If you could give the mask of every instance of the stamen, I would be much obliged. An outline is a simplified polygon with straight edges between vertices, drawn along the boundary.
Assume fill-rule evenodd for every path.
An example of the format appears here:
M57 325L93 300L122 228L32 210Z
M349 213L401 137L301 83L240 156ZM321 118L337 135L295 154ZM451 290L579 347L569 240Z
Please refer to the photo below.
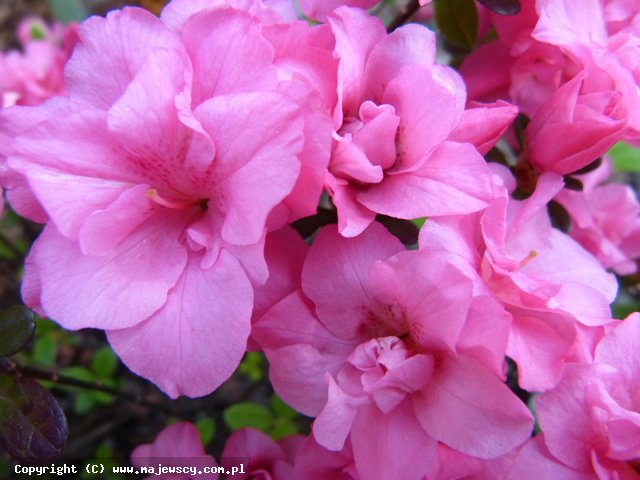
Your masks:
M532 250L531 250L529 254L523 259L520 261L519 266L519 267L523 267L527 264L534 258L538 255L536 251Z
M148 198L162 206L173 209L182 209L192 207L197 205L201 202L197 201L181 200L170 200L163 197L157 192L157 190L152 188L147 191L146 194Z

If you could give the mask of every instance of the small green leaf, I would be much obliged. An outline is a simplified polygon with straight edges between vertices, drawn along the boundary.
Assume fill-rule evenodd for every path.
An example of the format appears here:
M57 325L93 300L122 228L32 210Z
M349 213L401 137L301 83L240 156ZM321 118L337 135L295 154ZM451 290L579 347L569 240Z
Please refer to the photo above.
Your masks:
M95 378L92 372L85 367L77 366L73 366L64 368L59 371L60 375L77 380L89 382L94 382ZM68 387L71 388L78 388L76 387Z
M49 6L54 18L63 23L78 22L82 21L88 16L88 12L81 0L48 0Z
M423 226L427 219L427 217L422 217L412 220L412 221L417 228L419 229Z
M618 142L608 151L608 155L611 157L615 169L622 172L640 172L640 149L635 148L623 142Z
M112 404L115 400L114 396L112 394L105 392L96 390L92 390L91 392L96 403L98 403L102 405L108 405Z
M621 320L625 318L632 313L638 311L638 305L630 303L614 303L611 308L613 318L619 319Z
M197 420L195 425L200 435L202 443L205 447L210 443L213 438L215 434L216 429L216 425L214 419L205 416Z
M267 433L276 441L281 439L281 438L299 433L298 428L294 422L290 419L284 418L277 418Z
M103 379L111 378L113 375L117 366L118 361L117 357L113 352L110 347L104 346L95 353L92 359L91 366L91 370L95 373L98 378Z
M114 453L112 445L105 441L98 445L95 451L95 458L100 459L108 459L114 457Z
M9 356L14 354L21 350L30 341L34 334L35 330L34 314L24 306L16 305L0 311L0 356Z
M237 430L244 427L252 427L265 432L273 422L274 418L272 412L266 407L257 403L247 402L243 402L231 406L224 410L223 414L223 418L228 427L233 431Z
M271 407L277 417L282 418L295 418L299 415L295 410L282 401L280 397L274 394L271 399Z
M47 462L59 455L66 441L68 433L67 423L63 411L49 392L35 381L3 373L0 377L0 446L18 461L26 463L36 463Z
M75 413L79 415L83 415L89 412L96 406L96 401L93 392L86 390L81 391L75 396L73 409Z
M31 26L30 32L30 36L32 40L44 40L45 38L45 34L41 27L35 24Z
M436 23L439 31L441 32L447 41L456 46L467 50L471 50L475 47L478 28L478 17L474 0L439 0L434 3Z
M32 357L33 362L43 366L50 367L54 365L57 357L58 349L58 345L54 337L47 335L49 336L42 336L36 339L34 343Z
M257 382L264 378L265 374L264 369L264 358L262 354L258 352L247 352L238 367L238 372L246 376L255 382Z

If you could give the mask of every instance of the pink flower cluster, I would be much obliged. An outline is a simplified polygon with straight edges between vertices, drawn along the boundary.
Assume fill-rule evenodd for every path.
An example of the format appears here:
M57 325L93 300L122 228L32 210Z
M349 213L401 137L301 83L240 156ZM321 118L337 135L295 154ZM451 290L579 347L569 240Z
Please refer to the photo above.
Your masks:
M224 477L217 472L221 469L233 473L233 477L242 480L260 479L287 480L294 480L299 477L294 476L294 463L305 439L302 435L290 435L276 442L265 434L255 429L245 428L236 431L228 438L221 456L220 464L211 456L206 454L201 443L199 432L193 425L187 422L177 422L167 427L158 435L153 443L140 445L131 453L131 462L136 467L152 467L157 468L159 464L169 468L194 469L204 472L195 476L188 473L167 473L159 478L171 478L175 480L188 480L194 478L202 478L208 480L217 480ZM149 479L158 478L158 473L145 477ZM206 466L214 473L204 473Z
M388 32L381 21L364 10L376 1L300 1L305 14L324 23L300 21L288 0L173 0L158 18L131 7L87 20L78 28L78 43L64 70L65 92L38 106L11 106L0 113L0 178L15 211L46 226L27 257L22 293L26 304L70 329L102 328L122 362L172 397L208 395L232 374L248 347L263 350L270 364L270 379L279 396L301 413L315 418L310 435L276 443L256 431L235 432L221 457L251 457L251 475L277 479L500 479L541 478L626 479L636 475L640 452L640 323L636 314L623 321L612 319L610 307L619 289L615 274L634 274L640 251L640 206L629 187L608 183L609 164L593 170L596 161L618 140L637 141L640 134L636 3L610 0L523 0L521 14L503 18L478 5L480 17L498 36L469 53L458 71L437 61L436 34L421 24L409 24ZM175 424L152 445L140 446L133 458L206 456L192 426ZM420 236L409 249L381 224L389 217L406 225L422 217ZM304 239L289 225L313 219L319 204L336 218ZM487 163L498 142L517 162ZM534 395L540 433L532 438L536 418L521 397ZM568 234L557 227L556 206L572 220ZM512 126L518 112L531 120L522 133ZM577 182L583 191L566 189Z
M461 69L472 99L492 100L496 98L509 99L531 120L525 131L528 160L540 171L551 171L564 174L578 170L606 152L617 140L624 139L635 141L640 133L640 98L637 92L639 77L638 23L633 21L638 12L638 5L633 1L603 0L521 0L522 10L516 17L505 17L483 10L499 39L484 44L465 59Z
M22 21L18 28L18 35L23 51L0 52L0 107L5 108L12 105L36 105L55 95L63 94L65 90L63 79L63 69L65 64L72 52L77 39L75 31L76 25L65 28L58 24L49 26L38 18L29 18Z
M72 52L77 40L75 24L65 28L58 24L49 26L40 18L25 18L18 27L17 35L22 47L22 51L0 52L0 109L15 105L37 105L55 95L64 94L63 69ZM7 173L0 161L0 194L2 193L1 187L9 185L16 189L21 182ZM0 133L0 142L10 143L11 135L7 132ZM6 131L10 128L16 121L8 119L3 121ZM0 217L4 209L4 197L0 195Z

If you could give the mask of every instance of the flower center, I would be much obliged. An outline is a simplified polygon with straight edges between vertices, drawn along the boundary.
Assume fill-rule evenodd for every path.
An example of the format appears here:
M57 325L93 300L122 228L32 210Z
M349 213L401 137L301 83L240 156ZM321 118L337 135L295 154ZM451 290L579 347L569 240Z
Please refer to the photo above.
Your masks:
M146 196L156 203L167 208L174 209L184 209L197 206L204 210L208 209L208 199L199 199L195 200L189 199L171 199L160 195L156 189L152 188L147 191Z

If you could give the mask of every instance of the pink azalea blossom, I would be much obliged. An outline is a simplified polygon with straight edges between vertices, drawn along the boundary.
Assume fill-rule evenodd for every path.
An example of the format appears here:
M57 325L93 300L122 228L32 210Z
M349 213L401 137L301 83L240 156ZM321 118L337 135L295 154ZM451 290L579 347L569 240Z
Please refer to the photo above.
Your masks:
M637 0L603 0L603 14L607 31L610 37L622 30L637 30L640 11L640 2Z
M421 252L405 252L397 240L377 224L373 224L354 239L343 239L333 227L324 228L316 238L304 263L301 288L271 308L255 325L255 337L264 349L270 362L271 380L282 398L303 413L317 417L313 426L314 439L325 448L340 452L349 438L360 479L391 477L401 470L407 478L422 479L434 460L438 441L468 455L484 458L498 456L523 442L531 432L531 418L527 409L502 381L502 365L509 323L507 315L492 298L479 290L478 279L461 270L442 256L431 256Z
M191 16L206 9L217 8L232 8L245 11L257 17L265 24L276 24L286 22L294 22L297 18L297 14L292 2L288 0L171 0L162 11L162 17L165 23L171 28L176 30L181 29L186 20Z
M529 161L539 171L551 171L561 174L571 173L587 165L603 154L619 140L623 137L628 127L627 119L628 113L621 104L620 92L609 89L603 90L590 88L588 80L591 73L585 69L563 85L544 102L533 116L525 131L526 147Z
M546 447L559 463L600 480L617 479L624 480L637 478L640 455L640 413L638 409L640 394L640 358L640 316L636 313L617 324L601 341L596 350L595 363L591 365L573 365L567 367L561 383L553 390L545 393L537 399L536 405Z
M58 24L48 26L41 18L25 18L19 25L17 34L23 48L22 52L14 51L0 52L0 109L16 105L37 105L53 96L65 93L63 69L73 50L77 41L77 26L73 24L65 28ZM42 222L46 220L46 215L30 191L25 179L16 172L10 171L6 165L6 151L0 154L0 187L5 189L14 209L28 218ZM6 150L15 134L38 122L32 118L15 118L2 114L0 121L4 131L0 133L0 142ZM4 198L0 194L0 217L4 208Z
M606 152L619 139L634 140L640 133L640 99L637 94L637 78L638 50L636 45L637 33L625 30L609 37L602 11L604 0L591 0L578 4L569 0L525 0L520 15L507 18L495 14L490 15L499 38L480 47L465 60L461 70L468 84L472 99L487 101L501 99L513 101L532 119L525 131L527 160L539 171L550 171L565 174L578 170Z
M65 71L69 96L18 114L38 119L37 126L22 130L7 150L9 169L23 175L50 220L27 258L23 295L26 301L69 329L92 327L106 329L111 345L131 370L152 380L171 396L201 396L213 390L233 372L244 352L250 329L254 285L265 283L268 273L263 254L266 234L307 209L319 198L330 147L330 120L309 75L313 68L290 53L287 41L297 41L302 51L314 50L318 61L331 65L331 50L324 47L328 29L316 30L302 23L265 25L260 18L244 11L213 6L182 17L172 8L160 20L142 9L130 8L87 20L79 29L80 41ZM298 206L305 193L312 199Z
M299 0L300 7L305 15L312 19L320 21L326 21L328 14L341 6L347 6L367 9L379 3L379 0Z
M299 477L293 475L293 466L297 455L305 439L302 435L292 435L284 437L277 442L262 432L251 428L244 428L234 432L227 440L221 456L221 464L231 471L231 467L243 464L244 473L233 475L240 480L258 478L268 480L297 480Z
M23 51L0 52L0 107L4 108L14 105L36 105L51 97L65 92L65 87L63 81L63 69L72 52L77 40L76 33L76 26L72 25L65 29L58 25L48 26L41 20L37 18L29 18L22 21L18 28L18 36L21 42Z
M464 480L537 480L542 479L565 480L599 480L594 475L576 470L558 461L549 451L544 442L544 434L539 434L529 440L519 448L497 459L485 461L481 473Z
M609 306L618 290L615 278L604 271L599 262L568 236L552 227L545 206L563 186L561 178L552 174L541 175L535 194L523 201L512 200L509 194L514 182L509 173L495 167L502 176L495 176L496 200L483 213L428 220L420 233L420 246L427 251L452 253L479 273L486 285L502 302L513 317L507 353L518 364L520 385L527 390L540 391L550 388L558 382L564 362L572 360L590 361L592 354L589 347L602 333L601 325L611 322Z
M498 108L481 110L482 123L475 121L464 122L468 114L464 109L465 89L461 79L452 69L435 64L435 35L424 27L416 25L402 27L387 35L382 22L360 10L343 7L330 14L328 21L336 38L335 55L339 59L337 101L334 112L334 144L326 186L338 211L339 231L346 236L357 236L372 222L378 213L404 219L479 211L485 207L490 197L490 176L485 162L472 142L486 150L516 115L513 107L503 104ZM475 127L470 137L465 136L465 129L456 130L463 124Z
M637 271L636 259L640 257L640 207L634 191L629 185L606 183L611 173L611 164L606 158L604 164L595 171L579 177L585 187L581 192L564 189L557 194L555 198L567 211L571 218L570 235L598 259L605 268L609 268L621 275L630 275Z
M205 467L217 467L218 465L215 459L204 451L198 430L189 422L177 422L167 427L158 435L153 443L138 446L131 454L131 462L134 467L152 467L157 470L160 465L167 467L189 467L201 470ZM207 480L218 480L219 476L217 473L204 473L194 476L187 473L173 474L167 473L163 475L149 475L145 479L161 478L175 480L188 480L194 478L201 478Z
M359 478L354 462L352 448L348 438L343 448L339 451L328 450L317 443L312 432L305 440L299 450L295 461L294 470L294 478L297 480L358 480Z

